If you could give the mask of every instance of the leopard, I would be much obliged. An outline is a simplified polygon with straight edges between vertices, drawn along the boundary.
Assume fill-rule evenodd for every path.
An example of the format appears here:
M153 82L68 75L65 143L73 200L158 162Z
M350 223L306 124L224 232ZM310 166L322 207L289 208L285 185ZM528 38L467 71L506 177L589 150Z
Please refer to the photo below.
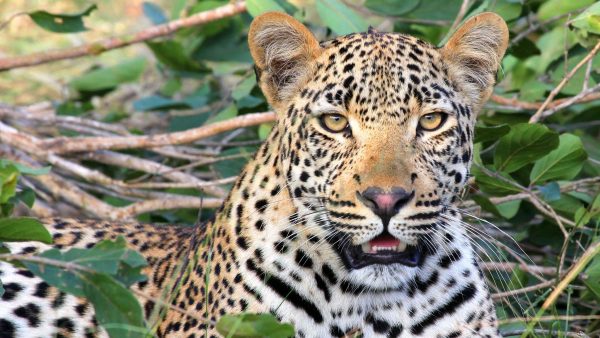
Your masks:
M105 239L125 238L128 247L142 253L149 265L142 270L148 278L131 286L142 308L152 335L160 337L219 337L216 322L226 314L271 313L281 322L293 324L295 337L342 337L353 332L366 337L500 337L495 308L472 242L456 207L467 184L473 155L474 124L491 93L508 43L508 29L502 17L488 11L471 17L453 32L441 48L410 35L373 29L319 42L311 30L290 15L271 11L255 18L248 29L248 41L258 84L277 117L271 133L242 171L212 221L194 227L149 225L135 222L51 218L43 220L53 237L53 245L29 242L8 244L13 253L32 254L51 248L88 248ZM53 287L24 268L2 262L0 276L6 290L0 302L0 337L107 337L107 332L98 322L90 302Z

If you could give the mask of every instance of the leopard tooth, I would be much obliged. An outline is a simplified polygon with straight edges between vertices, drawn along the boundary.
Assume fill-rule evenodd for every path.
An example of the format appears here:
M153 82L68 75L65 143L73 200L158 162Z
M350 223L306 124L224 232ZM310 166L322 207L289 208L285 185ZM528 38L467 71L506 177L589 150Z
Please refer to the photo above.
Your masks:
M370 245L367 241L367 243L363 243L361 246L361 248L364 253L366 253L370 252L371 248L370 249Z
M405 251L407 247L407 243L403 242L401 242L397 245L396 250L398 252L403 252Z

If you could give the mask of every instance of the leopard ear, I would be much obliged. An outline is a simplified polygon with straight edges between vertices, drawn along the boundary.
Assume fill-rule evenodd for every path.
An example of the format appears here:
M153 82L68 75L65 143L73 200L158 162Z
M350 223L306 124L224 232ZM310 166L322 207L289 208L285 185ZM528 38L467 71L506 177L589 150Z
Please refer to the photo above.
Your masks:
M276 12L269 12L256 17L251 24L248 35L249 48L255 63L256 77L263 92L272 106L277 109L292 96L312 72L315 58L322 52L318 42L312 33L302 24L287 14Z
M492 91L496 75L507 47L509 34L507 26L503 19L495 13L487 12L472 17L455 32L442 49L442 54L448 66L451 75L477 106L481 105L488 99Z

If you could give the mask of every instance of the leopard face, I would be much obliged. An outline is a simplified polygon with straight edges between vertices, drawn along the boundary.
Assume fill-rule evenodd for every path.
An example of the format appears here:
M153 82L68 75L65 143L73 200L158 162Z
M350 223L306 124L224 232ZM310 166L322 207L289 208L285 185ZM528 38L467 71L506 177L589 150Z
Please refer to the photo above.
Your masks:
M277 128L279 165L300 215L315 215L321 236L327 238L344 262L350 280L371 287L386 287L413 277L423 257L440 245L439 227L443 227L446 211L457 198L468 177L472 153L473 129L476 115L491 92L496 69L506 46L507 33L501 19L491 14L462 27L442 49L412 37L375 31L345 36L319 44L306 28L280 14L273 14L273 20L267 15L255 21L248 36L262 90L279 115Z

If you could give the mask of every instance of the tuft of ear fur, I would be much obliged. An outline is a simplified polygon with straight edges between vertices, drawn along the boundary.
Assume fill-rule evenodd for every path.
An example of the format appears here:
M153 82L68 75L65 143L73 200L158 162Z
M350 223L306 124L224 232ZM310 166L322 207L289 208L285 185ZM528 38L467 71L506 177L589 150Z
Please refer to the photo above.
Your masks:
M442 49L442 54L449 67L449 71L456 81L472 100L475 105L482 105L491 95L496 75L507 47L509 34L507 25L501 17L494 13L486 12L472 17L457 30Z
M289 15L278 12L269 12L256 17L251 24L248 35L249 48L255 63L255 69L257 76L257 80L269 102L276 110L297 91L299 87L313 71L314 59L322 52L318 42L314 36L306 27Z

